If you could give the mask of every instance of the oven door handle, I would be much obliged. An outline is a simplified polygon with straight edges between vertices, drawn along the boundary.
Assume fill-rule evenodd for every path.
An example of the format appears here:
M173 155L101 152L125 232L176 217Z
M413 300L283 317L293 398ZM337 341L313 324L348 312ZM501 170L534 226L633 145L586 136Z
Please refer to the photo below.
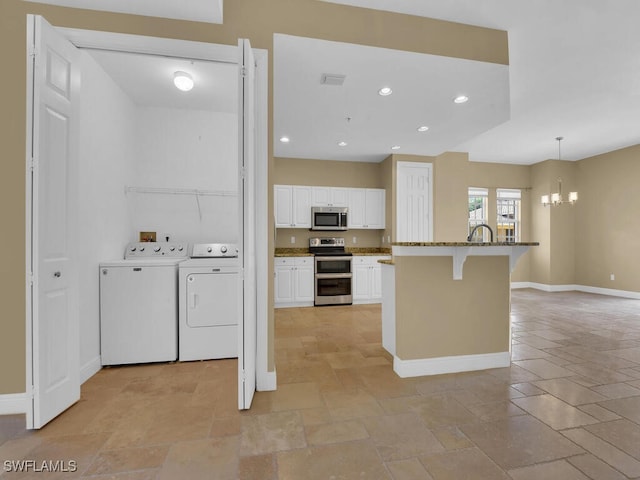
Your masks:
M352 278L353 274L351 273L325 273L323 274L315 274L315 278L318 279L327 279L346 278Z
M351 262L353 257L349 256L345 256L338 255L334 256L314 256L316 263L320 261L347 261Z

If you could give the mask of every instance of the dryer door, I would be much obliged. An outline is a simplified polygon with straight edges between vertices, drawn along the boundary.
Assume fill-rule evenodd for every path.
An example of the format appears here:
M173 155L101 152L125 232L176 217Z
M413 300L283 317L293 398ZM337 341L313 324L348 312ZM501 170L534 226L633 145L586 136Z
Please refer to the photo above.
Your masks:
M238 324L239 275L238 271L223 271L223 269L211 269L220 271L209 273L192 273L187 276L186 283L187 306L186 313L186 324L190 328L236 325Z

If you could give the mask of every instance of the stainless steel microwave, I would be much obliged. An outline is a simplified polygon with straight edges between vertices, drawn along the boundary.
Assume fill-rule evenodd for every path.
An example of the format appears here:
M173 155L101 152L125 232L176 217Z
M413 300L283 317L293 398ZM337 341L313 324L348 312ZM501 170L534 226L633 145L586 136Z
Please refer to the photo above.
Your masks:
M337 231L347 230L348 224L348 207L311 207L311 220L312 224L311 229L314 230Z

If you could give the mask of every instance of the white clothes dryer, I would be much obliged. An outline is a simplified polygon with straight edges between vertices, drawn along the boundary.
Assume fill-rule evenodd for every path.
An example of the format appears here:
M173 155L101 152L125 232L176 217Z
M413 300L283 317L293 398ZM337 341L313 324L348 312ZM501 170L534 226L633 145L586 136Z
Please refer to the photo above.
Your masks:
M100 329L101 365L111 365L145 363L177 360L178 347L177 343L178 297L178 265L189 258L187 244L138 242L129 244L125 252L125 259L101 263L99 267L100 285Z
M179 306L178 357L180 361L203 360L227 358L236 358L238 354L238 323L242 315L242 287L237 245L232 244L194 244L192 248L191 259L181 263L179 267Z

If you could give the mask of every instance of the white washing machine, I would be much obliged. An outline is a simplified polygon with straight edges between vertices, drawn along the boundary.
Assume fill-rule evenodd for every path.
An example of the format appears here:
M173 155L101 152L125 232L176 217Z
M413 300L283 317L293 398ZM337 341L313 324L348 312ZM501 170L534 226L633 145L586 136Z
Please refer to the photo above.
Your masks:
M100 285L100 327L101 361L102 365L113 365L173 361L177 360L178 354L178 265L189 258L187 244L171 243L129 243L125 252L125 259L101 263L99 267Z
M234 358L238 357L238 323L242 313L242 288L237 246L233 244L194 244L192 248L191 259L181 263L179 267L179 360L183 361Z

